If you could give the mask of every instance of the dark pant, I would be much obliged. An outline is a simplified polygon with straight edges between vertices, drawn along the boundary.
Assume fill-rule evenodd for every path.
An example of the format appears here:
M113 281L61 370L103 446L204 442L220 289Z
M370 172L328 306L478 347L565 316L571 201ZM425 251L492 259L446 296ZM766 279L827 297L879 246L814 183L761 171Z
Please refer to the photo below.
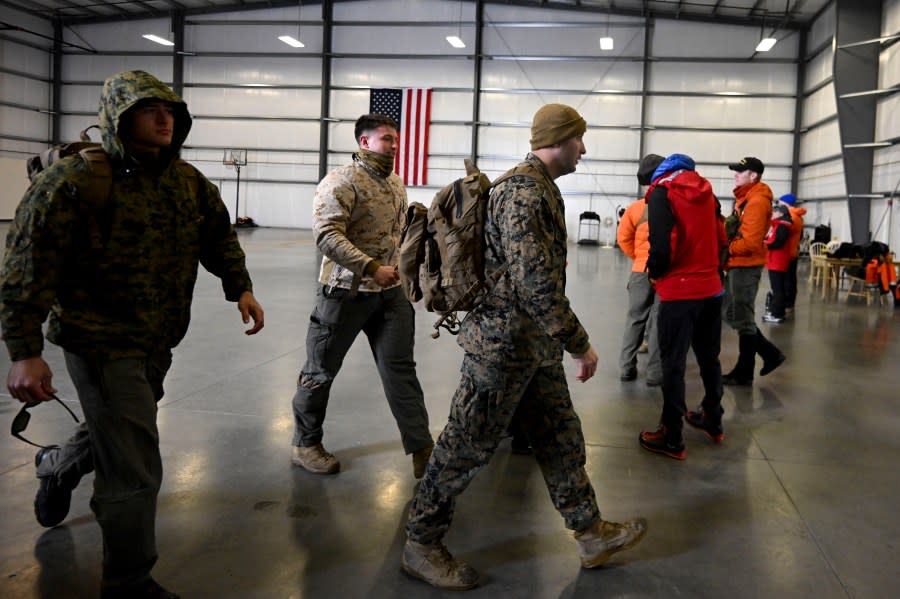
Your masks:
M295 430L292 443L296 446L310 446L321 443L330 389L346 355L361 330L366 334L390 408L399 428L404 449L408 454L433 444L422 390L416 374L413 355L414 337L414 310L399 286L381 292L359 293L352 298L348 290L319 288L307 335L307 358L300 375L293 403Z
M724 283L726 295L723 301L723 309L722 320L727 323L741 335L748 334L754 334L756 329L755 312L755 302L763 267L758 265L749 267L734 267L727 272Z
M155 519L157 496L163 478L156 418L158 401L163 397L163 382L171 363L171 353L163 352L150 358L111 360L88 359L66 351L66 365L82 406L85 422L65 444L42 461L38 469L38 477L53 476L66 488L74 488L82 476L94 470L94 490L91 507L101 528L103 540L103 582L105 586L131 585L148 578L157 558L155 539Z
M707 299L660 302L658 326L663 373L662 389L664 401L661 420L667 431L667 437L679 440L686 411L684 379L688 349L692 348L698 363L705 393L701 405L709 421L716 423L720 421L722 412L721 401L723 392L721 367L718 358L720 350L722 297L711 297Z
M789 273L785 271L777 271L769 270L769 274L772 296L771 302L769 308L770 314L775 317L783 318L785 314L785 308L787 304L786 289L789 277Z
M580 420L574 410L561 363L541 367L532 365L494 364L467 353L463 361L461 381L452 401L448 422L438 439L424 476L411 506L406 531L411 540L424 544L438 543L450 527L456 499L489 461L515 413L522 422L554 505L564 519L567 528L578 531L588 527L600 517L594 492L585 469L586 455Z
M790 261L785 284L785 308L793 308L795 304L797 293L797 275L798 259L796 257Z

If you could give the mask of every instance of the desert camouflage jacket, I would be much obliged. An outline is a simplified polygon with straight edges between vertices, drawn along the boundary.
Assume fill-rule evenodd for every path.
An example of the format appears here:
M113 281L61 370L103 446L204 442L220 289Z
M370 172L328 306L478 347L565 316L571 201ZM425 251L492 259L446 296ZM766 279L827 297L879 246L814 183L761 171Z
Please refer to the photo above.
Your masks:
M374 259L381 265L395 266L399 264L399 245L406 218L407 198L401 179L393 172L386 178L378 175L354 158L353 162L329 173L317 186L313 210L313 230L318 248L324 254L319 279L323 285L350 289L355 275L360 276L359 292L383 291L364 271Z
M493 272L504 260L509 262L508 270L482 304L468 314L462 325L459 343L466 351L497 362L547 365L559 361L564 350L574 354L585 353L590 346L587 333L572 310L565 292L566 278L567 235L563 199L559 190L539 158L530 153L519 167L528 166L545 184L526 176L515 176L501 183L493 190L488 203L485 232L488 247L486 251L486 273Z
M192 124L184 102L169 88L147 73L136 71L117 75L106 82L101 100L100 121L104 147L112 166L112 192L101 210L87 205L78 195L91 176L84 161L77 155L58 161L37 176L18 206L8 237L0 279L0 320L4 340L13 361L42 354L42 324L49 314L48 340L76 353L112 358L141 357L153 351L174 347L186 333L199 263L221 279L227 300L236 301L244 291L253 290L244 256L217 188L186 162L178 168L173 161ZM142 98L159 98L177 104L172 150L149 169L126 153L118 134L119 117ZM98 218L103 240L101 247L91 247L88 218Z

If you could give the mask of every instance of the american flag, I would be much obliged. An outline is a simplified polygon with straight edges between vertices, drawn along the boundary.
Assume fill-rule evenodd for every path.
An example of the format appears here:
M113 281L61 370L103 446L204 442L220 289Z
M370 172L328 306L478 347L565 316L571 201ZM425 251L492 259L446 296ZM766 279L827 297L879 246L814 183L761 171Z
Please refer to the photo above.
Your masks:
M395 171L406 185L427 185L427 166L431 99L431 89L421 88L389 89L370 89L370 113L384 114L393 117L400 126L400 141L395 161Z

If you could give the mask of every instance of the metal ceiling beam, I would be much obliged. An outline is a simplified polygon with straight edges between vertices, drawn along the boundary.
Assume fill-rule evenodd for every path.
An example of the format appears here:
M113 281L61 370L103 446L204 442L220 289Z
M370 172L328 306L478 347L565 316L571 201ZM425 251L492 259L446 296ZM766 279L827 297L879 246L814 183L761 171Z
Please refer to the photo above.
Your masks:
M59 2L67 7L79 10L86 12L90 14L94 14L102 16L103 14L93 9L89 6L84 6L76 4L67 0L58 0ZM54 14L58 14L65 19L64 15L60 11L65 9L55 8L57 9L53 9ZM113 4L113 7L123 12L126 12L117 6L118 5Z
M715 15L711 12L703 15L690 12L682 12L677 17L671 10L651 9L647 0L640 9L617 7L612 4L605 6L596 5L574 4L558 0L481 0L487 5L495 5L531 8L544 8L586 13L603 14L661 19L678 19L684 21L738 25L761 25L764 19L751 16L745 18ZM233 12L297 6L297 0L250 0L241 5L220 5L203 8L185 8L184 13L187 18L193 15L220 14ZM66 25L122 21L121 17L109 16L95 17L66 18ZM806 28L806 24L791 20L780 29L802 30ZM132 20L155 18L145 14L132 14L127 17ZM312 5L321 4L323 0L306 0L305 4ZM480 0L459 0L473 2Z
M747 17L749 19L753 17L763 0L757 0L754 4L749 10Z
M19 2L14 3L6 0L0 0L0 6L6 6L30 15L34 17L46 20L51 22L52 18L49 14L46 14L50 9L44 5L28 0L19 0ZM25 4L32 6L32 8L23 5Z

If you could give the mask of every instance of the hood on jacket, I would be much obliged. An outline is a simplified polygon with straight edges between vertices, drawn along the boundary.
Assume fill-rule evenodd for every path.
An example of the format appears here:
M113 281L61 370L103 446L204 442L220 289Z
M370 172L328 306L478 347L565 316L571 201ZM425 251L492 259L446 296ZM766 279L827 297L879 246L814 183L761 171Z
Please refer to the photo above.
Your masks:
M683 154L672 154L665 159L656 169L651 177L651 181L655 181L667 173L679 170L695 171L695 162L691 157Z
M802 207L792 207L788 210L793 219L793 215L797 215L801 217L805 216L807 212L807 209Z
M772 219L774 221L779 220L788 223L793 223L788 207L784 205L778 205L773 208Z
M99 110L99 127L101 131L103 149L113 158L121 160L125 155L125 146L119 134L122 116L140 101L146 99L156 99L173 103L175 116L172 143L170 147L161 152L161 157L171 158L178 154L192 126L192 120L188 112L186 103L167 85L152 75L142 70L121 72L108 78L104 83Z
M637 178L639 185L649 185L653 180L652 176L661 163L665 160L662 156L654 154L648 154L640 161L637 173Z

